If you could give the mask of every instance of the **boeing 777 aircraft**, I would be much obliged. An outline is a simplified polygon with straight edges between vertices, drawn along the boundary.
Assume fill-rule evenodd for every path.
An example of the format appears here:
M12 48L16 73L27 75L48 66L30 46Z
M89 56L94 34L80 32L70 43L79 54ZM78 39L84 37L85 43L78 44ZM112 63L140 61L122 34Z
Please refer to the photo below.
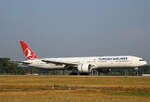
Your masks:
M78 70L79 73L88 73L92 71L90 70L96 69L107 68L115 68L128 67L137 68L141 66L147 65L147 62L141 58L133 56L106 56L88 57L79 57L57 58L38 58L34 53L27 45L24 41L20 41L21 46L24 54L26 58L26 60L22 62L24 64L28 66L36 67L40 68L51 69L59 69Z

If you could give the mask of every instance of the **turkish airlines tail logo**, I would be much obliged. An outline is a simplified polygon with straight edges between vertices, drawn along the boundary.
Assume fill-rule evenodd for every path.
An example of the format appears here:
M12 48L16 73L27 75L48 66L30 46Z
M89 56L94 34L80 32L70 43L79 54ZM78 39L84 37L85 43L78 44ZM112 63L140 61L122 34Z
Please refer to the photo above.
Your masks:
M27 45L24 41L20 41L21 46L24 54L26 58L26 60L38 59L36 58L38 58Z

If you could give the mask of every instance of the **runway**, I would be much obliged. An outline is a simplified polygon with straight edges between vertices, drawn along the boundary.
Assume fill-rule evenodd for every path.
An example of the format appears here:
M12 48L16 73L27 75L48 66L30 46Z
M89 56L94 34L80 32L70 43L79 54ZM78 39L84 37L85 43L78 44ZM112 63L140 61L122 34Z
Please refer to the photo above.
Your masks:
M27 76L38 77L36 76L41 77L96 77L94 78L99 77L105 77L103 78L107 77L105 78L110 77L116 78L114 77L118 78L121 77L119 78L126 77L132 78L133 77L133 78L136 77L150 77L150 76L98 76L86 75L0 75L0 77L3 76L8 76L6 77L11 76L9 77L14 76Z

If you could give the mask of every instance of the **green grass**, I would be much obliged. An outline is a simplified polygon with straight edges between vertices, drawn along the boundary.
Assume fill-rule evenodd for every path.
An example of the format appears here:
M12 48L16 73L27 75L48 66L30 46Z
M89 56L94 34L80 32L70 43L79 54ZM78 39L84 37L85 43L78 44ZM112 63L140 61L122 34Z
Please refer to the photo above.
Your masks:
M146 93L148 92L144 92L140 93L126 93L122 95L129 96L141 96L150 97L150 92Z

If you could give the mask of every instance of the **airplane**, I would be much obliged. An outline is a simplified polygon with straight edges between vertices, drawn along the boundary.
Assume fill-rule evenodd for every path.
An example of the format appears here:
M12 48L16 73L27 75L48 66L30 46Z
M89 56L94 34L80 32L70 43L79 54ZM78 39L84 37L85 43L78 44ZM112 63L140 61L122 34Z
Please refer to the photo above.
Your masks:
M87 57L71 57L53 58L38 58L38 57L28 46L24 41L20 41L21 46L24 54L26 58L26 60L21 62L23 63L23 64L28 66L40 68L53 70L58 69L76 70L80 73L89 73L94 69L100 70L102 68L110 69L115 68L126 68L130 67L132 68L136 68L147 65L147 62L142 58L134 56L105 56Z

